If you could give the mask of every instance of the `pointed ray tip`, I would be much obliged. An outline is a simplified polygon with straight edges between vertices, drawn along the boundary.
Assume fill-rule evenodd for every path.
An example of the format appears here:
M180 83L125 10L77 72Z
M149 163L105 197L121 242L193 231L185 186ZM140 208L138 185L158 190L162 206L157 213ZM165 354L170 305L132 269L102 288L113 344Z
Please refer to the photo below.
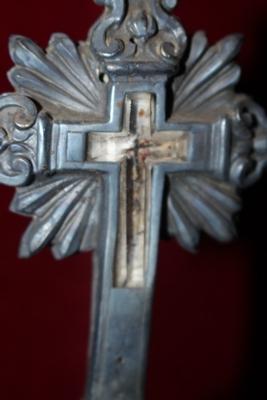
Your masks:
M26 38L20 35L13 34L9 36L9 39L8 44L9 52L10 56L13 62L15 62L14 59L14 53L17 47L18 43L26 39Z
M33 254L32 255L29 248L30 247L26 245L23 241L23 239L19 247L18 256L21 259L26 259L30 258Z
M169 11L175 8L178 2L178 0L162 0L161 2L163 7L167 10Z
M37 44L36 44L30 39L24 36L20 35L11 35L9 39L9 53L12 60L15 64L23 65L27 62L27 58L25 55L30 52L32 52L41 51L41 50Z
M55 259L59 261L64 259L68 257L69 256L64 254L60 251L59 246L55 245L52 245L51 250L53 255Z
M194 255L197 255L199 252L200 238L200 234L198 231L198 238L193 239L192 241L190 240L185 240L180 236L177 233L175 236L176 240L183 249Z
M223 39L226 43L234 49L236 50L236 52L237 54L240 50L244 40L244 35L240 33L234 33L236 34L232 34L225 37L225 39Z
M9 36L9 48L11 51L15 48L16 48L19 43L23 43L22 44L27 41L31 41L32 40L24 36L16 34L13 34Z
M206 32L203 30L199 30L195 32L192 37L192 40L202 42L204 41L206 44L208 41L208 40Z
M25 39L25 37L17 34L13 34L9 36L9 46L16 43L16 41Z
M52 248L52 253L54 258L59 261L63 259L64 258L60 252L61 251L56 250L58 249Z
M34 241L31 237L30 231L31 225L30 225L24 234L20 243L19 250L19 258L23 259L27 259L39 253L44 247L45 246L41 247L42 246L37 247L34 243Z
M65 33L60 32L57 32L53 33L50 37L48 44L48 46L54 45L54 44L62 41L63 40L67 39L71 40L70 39Z
M236 32L238 33L235 33L231 35L229 35L230 39L232 36L232 39L236 41L236 43L240 43L242 44L244 40L244 35L242 33Z

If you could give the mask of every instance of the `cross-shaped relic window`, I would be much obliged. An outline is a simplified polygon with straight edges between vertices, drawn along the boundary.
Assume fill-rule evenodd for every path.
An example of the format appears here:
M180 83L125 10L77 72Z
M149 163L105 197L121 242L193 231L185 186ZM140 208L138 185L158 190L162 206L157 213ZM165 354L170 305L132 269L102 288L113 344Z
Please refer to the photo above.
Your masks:
M144 268L147 264L148 231L149 216L151 207L151 177L153 164L162 163L179 163L186 162L188 137L184 131L155 131L155 97L149 93L134 93L125 97L125 103L120 105L124 108L124 119L122 131L113 133L91 132L88 136L88 152L87 159L93 162L120 162L120 214L116 260L115 284L119 286L137 287L144 286L145 274Z

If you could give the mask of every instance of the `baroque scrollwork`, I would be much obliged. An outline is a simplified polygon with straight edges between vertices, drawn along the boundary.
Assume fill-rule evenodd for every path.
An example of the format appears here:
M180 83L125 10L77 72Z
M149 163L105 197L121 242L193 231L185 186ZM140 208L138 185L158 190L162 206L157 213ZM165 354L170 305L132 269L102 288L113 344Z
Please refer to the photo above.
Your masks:
M28 183L36 169L36 156L35 152L36 148L36 132L41 121L36 122L38 113L35 104L29 99L23 96L14 94L7 94L0 97L0 119L1 123L0 134L0 182L7 185L14 186L20 186Z
M93 51L102 59L107 61L116 61L119 56L119 61L129 63L148 62L168 63L177 65L177 60L183 56L187 41L186 35L182 26L177 20L167 13L176 6L177 1L164 0L150 1L145 2L129 0L126 2L121 0L105 1L99 0L95 2L106 5L106 10L102 18L95 26L89 34Z
M232 152L230 177L232 182L239 187L246 187L255 183L259 178L266 167L267 163L266 157L267 147L267 140L266 136L267 132L267 117L265 112L260 106L247 96L241 96L238 102L232 124L233 130L233 135Z

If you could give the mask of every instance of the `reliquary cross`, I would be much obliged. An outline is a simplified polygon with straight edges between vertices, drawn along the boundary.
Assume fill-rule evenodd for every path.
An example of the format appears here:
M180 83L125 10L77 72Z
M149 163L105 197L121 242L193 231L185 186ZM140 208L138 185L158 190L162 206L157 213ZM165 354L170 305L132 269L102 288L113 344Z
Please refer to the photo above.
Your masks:
M241 36L231 35L211 47L204 32L198 32L189 40L180 22L169 14L176 5L176 0L96 0L107 9L90 31L87 40L76 45L65 34L54 34L45 52L29 39L18 36L10 38L10 53L15 65L7 75L17 92L0 96L0 183L18 187L11 208L13 212L34 217L21 241L20 257L29 257L50 244L56 258L60 259L81 251L95 250L93 301L90 346L90 366L84 400L142 400L150 320L162 210L162 204L166 204L167 228L183 247L191 251L197 247L201 230L222 242L231 240L235 233L232 217L240 209L239 188L250 185L259 178L267 162L267 120L264 112L251 98L233 91L240 78L240 67L233 61L240 48Z

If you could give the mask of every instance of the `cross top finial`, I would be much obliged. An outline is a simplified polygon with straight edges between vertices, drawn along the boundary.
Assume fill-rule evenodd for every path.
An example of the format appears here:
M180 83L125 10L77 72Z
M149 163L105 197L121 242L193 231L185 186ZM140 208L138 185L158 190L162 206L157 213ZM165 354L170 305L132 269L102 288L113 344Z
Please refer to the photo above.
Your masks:
M135 0L94 0L98 4L103 5L107 8L102 18L98 21L90 32L89 38L92 50L101 61L103 65L103 69L112 74L119 75L127 75L131 74L136 76L150 74L170 74L177 70L179 66L179 62L184 53L187 42L187 38L184 29L178 20L169 15L169 11L177 5L177 0L149 0L145 1Z

